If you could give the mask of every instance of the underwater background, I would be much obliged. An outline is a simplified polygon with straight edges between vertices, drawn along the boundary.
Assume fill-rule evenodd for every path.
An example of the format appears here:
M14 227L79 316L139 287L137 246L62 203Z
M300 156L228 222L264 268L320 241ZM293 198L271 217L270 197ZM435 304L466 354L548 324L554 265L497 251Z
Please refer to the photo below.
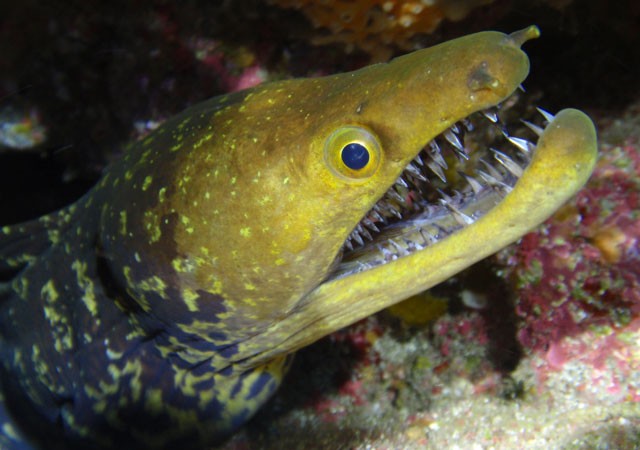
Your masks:
M298 354L292 370L276 397L222 449L312 448L317 449L475 448L640 449L640 48L640 5L632 0L440 1L312 0L160 1L27 1L2 3L0 30L0 226L30 219L73 202L95 183L104 167L121 155L128 143L140 138L177 112L202 99L277 79L343 72L486 28L511 32L536 23L543 35L524 47L531 59L531 73L525 83L527 103L553 111L570 106L585 110L598 125L601 158L588 185L548 222L513 245L424 294L323 339Z

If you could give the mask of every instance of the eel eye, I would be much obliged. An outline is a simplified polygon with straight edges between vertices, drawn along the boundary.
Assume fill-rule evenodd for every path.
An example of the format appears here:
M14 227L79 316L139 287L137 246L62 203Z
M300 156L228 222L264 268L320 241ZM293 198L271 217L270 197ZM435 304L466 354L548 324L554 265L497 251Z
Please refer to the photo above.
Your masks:
M376 136L368 129L358 126L345 126L337 129L329 136L325 144L325 160L333 172L342 177L350 179L363 179L372 176L378 169L380 162L381 153L380 144Z
M342 162L349 168L356 171L364 168L368 163L370 158L369 155L369 150L363 145L357 142L347 144L342 150L341 155Z

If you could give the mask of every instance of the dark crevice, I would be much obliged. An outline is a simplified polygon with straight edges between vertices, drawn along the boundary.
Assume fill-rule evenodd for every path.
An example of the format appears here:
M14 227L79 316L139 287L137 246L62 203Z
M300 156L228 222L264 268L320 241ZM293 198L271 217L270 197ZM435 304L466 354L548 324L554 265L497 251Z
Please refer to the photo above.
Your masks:
M104 257L100 247L97 244L96 255L96 272L101 285L107 297L113 299L118 306L128 315L139 314L143 312L141 306L136 302L134 298L130 296L125 288L120 284L109 266L109 263L106 257Z

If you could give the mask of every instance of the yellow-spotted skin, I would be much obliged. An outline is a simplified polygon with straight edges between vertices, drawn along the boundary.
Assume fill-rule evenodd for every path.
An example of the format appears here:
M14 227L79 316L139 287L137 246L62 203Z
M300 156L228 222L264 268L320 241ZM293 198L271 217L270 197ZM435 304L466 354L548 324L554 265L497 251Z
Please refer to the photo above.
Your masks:
M378 267L336 279L329 276L347 236L427 142L460 119L502 101L516 89L528 72L528 60L519 45L538 34L535 27L510 35L488 32L472 35L354 72L322 78L281 81L205 101L174 117L128 151L81 200L68 208L28 223L0 228L0 340L0 447L9 449L60 448L204 448L222 440L247 421L278 387L295 350L335 330L397 302L440 281L512 241L546 218L584 183L593 164L596 138L589 120L576 110L559 114L543 147L522 179L526 190L516 187L504 203L470 227L425 250Z

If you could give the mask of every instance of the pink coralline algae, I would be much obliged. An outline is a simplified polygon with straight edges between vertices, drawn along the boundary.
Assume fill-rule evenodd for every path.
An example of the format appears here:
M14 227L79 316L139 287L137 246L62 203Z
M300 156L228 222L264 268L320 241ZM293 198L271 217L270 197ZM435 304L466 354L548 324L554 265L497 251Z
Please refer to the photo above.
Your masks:
M601 150L601 159L591 180L578 197L552 220L536 231L524 237L514 256L517 267L513 275L518 290L517 312L522 321L519 337L521 344L526 348L544 353L551 367L559 367L566 361L585 352L585 346L576 341L582 333L589 332L607 339L596 344L605 346L604 351L610 353L625 347L619 340L619 334L636 330L640 327L640 253L638 247L640 232L640 154L638 139L628 139L621 146L605 145Z

